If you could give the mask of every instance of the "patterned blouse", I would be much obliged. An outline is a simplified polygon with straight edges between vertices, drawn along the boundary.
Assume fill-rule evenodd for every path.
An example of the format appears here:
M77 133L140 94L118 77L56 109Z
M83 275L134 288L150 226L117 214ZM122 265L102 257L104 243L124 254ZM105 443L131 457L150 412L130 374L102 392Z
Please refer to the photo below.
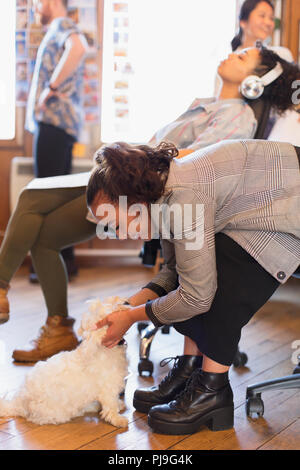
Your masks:
M197 98L185 112L174 121L156 132L149 143L153 145L159 144L163 139L172 142L180 149L190 149L197 150L218 142L222 140L233 139L253 138L256 130L257 123L252 109L241 99L232 99L216 100L216 98L200 99Z
M25 128L34 134L37 122L41 122L53 125L62 129L68 134L78 139L80 130L82 125L82 105L81 100L83 85L83 63L80 64L76 71L63 82L59 87L58 91L64 95L63 98L57 97L51 97L46 103L46 109L43 111L39 109L37 105L41 94L48 85L52 75L56 67L64 52L64 46L67 39L72 33L80 34L80 31L74 22L69 18L61 17L53 20L39 47L30 91L28 101Z

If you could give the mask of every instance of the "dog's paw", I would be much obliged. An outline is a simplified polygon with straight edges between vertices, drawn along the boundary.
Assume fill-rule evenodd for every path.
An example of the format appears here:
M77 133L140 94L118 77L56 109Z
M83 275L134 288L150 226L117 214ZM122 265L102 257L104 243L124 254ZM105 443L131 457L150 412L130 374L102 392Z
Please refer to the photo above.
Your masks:
M122 416L117 413L107 412L109 413L103 413L103 410L101 413L101 416L103 419L111 424L116 427L127 427L128 425L128 420L126 417Z
M118 415L113 417L112 417L111 421L110 421L112 425L116 426L117 427L128 427L128 420L127 418L123 416Z

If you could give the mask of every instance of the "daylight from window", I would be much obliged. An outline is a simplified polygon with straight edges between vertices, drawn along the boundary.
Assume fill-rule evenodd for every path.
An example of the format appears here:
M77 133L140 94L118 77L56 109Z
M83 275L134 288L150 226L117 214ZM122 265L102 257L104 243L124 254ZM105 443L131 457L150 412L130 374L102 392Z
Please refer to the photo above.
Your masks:
M129 0L117 3L110 0L104 0L104 11L101 130L101 141L106 142L121 140L132 142L147 142L156 130L177 117L187 108L196 97L213 97L217 65L229 52L230 42L235 32L236 22L236 0L211 0L207 2L200 0Z

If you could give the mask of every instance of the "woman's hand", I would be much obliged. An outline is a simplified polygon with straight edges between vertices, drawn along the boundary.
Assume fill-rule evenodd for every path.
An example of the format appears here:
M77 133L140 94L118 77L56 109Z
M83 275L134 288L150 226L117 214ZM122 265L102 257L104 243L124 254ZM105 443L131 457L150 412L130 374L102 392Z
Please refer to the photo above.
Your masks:
M187 155L194 152L194 150L192 149L179 149L179 152L177 158L182 158Z
M48 87L46 88L45 88L41 94L38 102L38 106L41 111L45 111L46 107L47 107L47 103L50 98L55 97L61 100L63 100L65 96L64 94L57 92L59 91L53 91Z
M40 96L38 104L39 109L43 111L45 110L47 101L52 97L57 97L57 92L52 91L49 87L48 87L44 89Z
M109 348L116 346L133 323L140 321L149 320L145 310L145 305L140 305L140 306L119 310L113 312L100 321L95 324L95 329L101 328L104 326L108 326L106 335L102 341L103 345Z
M100 321L96 323L96 328L98 329L108 325L107 333L102 341L102 344L108 348L112 348L118 344L124 335L134 322L130 315L130 309L125 309L121 310L118 310L108 315Z

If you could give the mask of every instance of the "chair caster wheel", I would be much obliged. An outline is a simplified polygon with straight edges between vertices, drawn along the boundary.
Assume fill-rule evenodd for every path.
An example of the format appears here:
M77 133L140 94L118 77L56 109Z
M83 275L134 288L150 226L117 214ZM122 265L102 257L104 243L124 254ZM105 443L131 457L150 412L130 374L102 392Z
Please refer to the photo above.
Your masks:
M233 362L233 366L236 367L236 368L245 366L245 365L248 361L248 357L246 353L239 351L238 351L235 357Z
M249 417L253 418L256 413L258 417L259 417L263 416L264 412L264 404L262 399L258 396L254 397L249 397L246 402L246 412Z
M170 326L168 325L164 325L161 330L161 333L164 334L169 334L170 332Z
M148 326L148 323L144 322L138 322L137 327L139 335L140 334L141 334L144 329Z
M146 359L141 359L138 365L138 371L140 376L142 376L143 372L148 372L150 377L151 375L152 377L153 369L153 364L150 360Z

